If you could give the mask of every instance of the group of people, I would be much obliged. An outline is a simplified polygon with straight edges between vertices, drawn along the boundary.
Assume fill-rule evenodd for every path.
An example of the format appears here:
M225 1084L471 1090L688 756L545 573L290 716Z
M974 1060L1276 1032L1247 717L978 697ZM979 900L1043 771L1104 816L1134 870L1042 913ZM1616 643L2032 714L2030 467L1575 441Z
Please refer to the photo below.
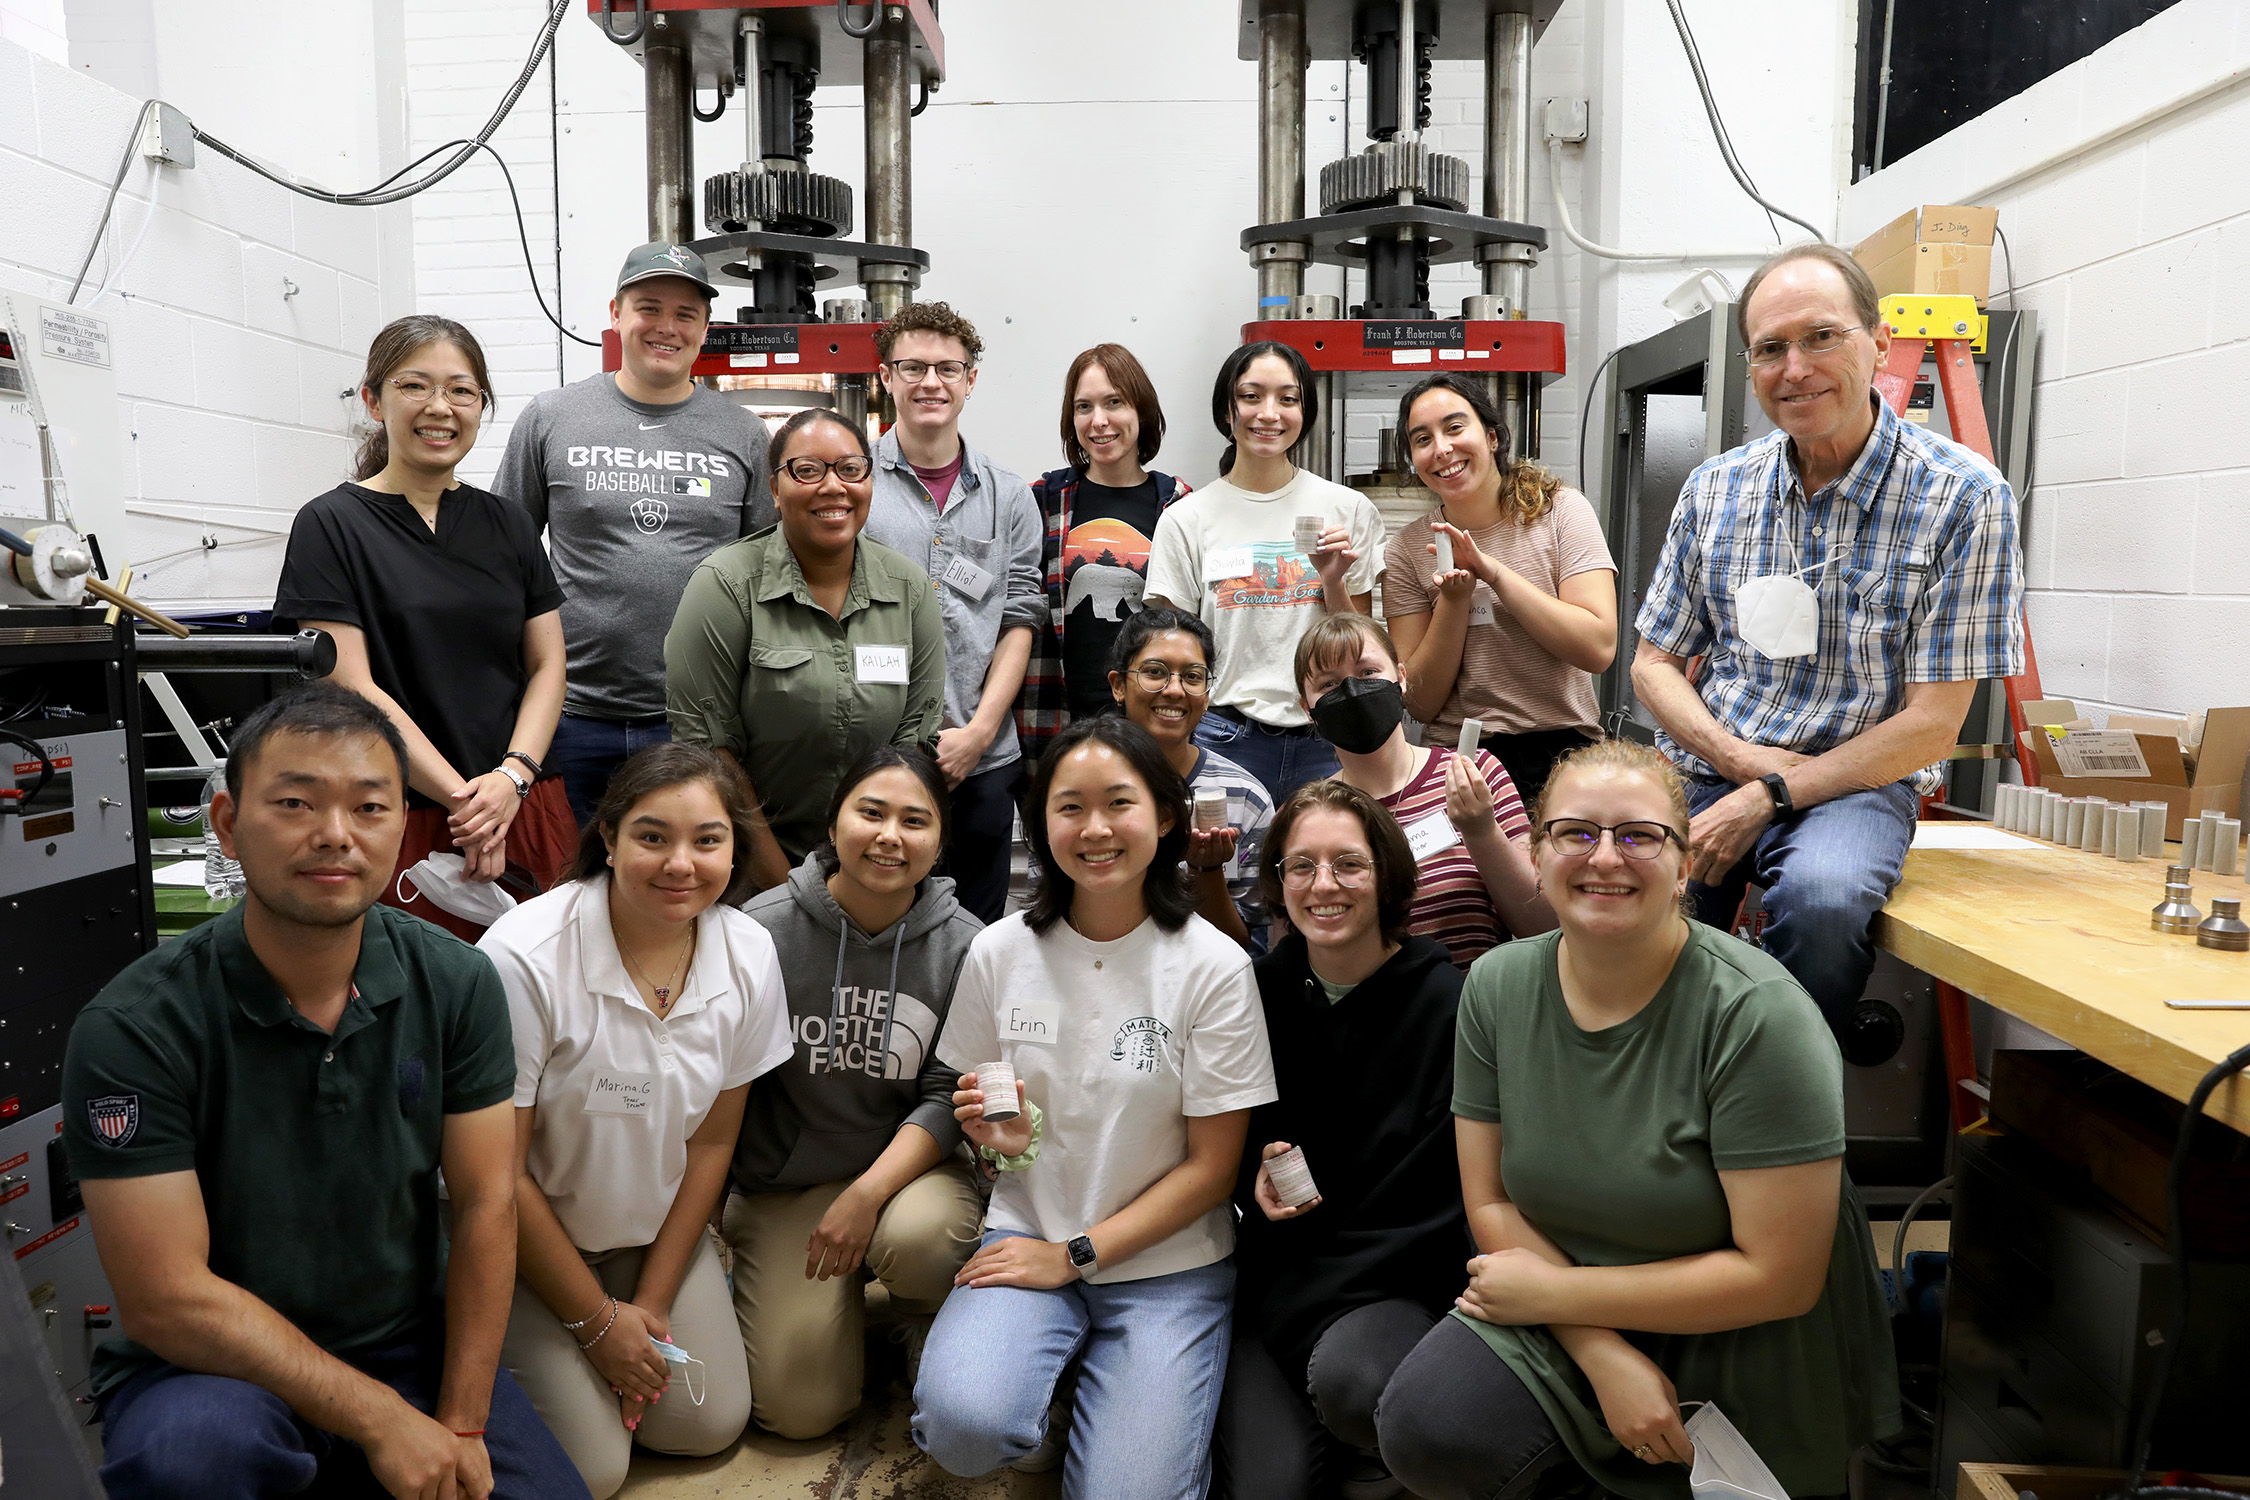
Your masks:
M302 510L274 612L337 637L338 669L238 727L211 819L248 885L240 906L128 967L79 1017L65 1063L65 1133L121 1319L95 1363L113 1497L261 1497L351 1485L403 1497L612 1495L635 1448L708 1455L754 1424L790 1439L829 1432L860 1403L872 1282L913 1384L913 1440L954 1474L1062 1466L1066 1496L1523 1496L1572 1476L1642 1500L1686 1494L1687 1407L1717 1406L1794 1495L1840 1495L1851 1451L1898 1424L1887 1320L1844 1150L1841 1060L1828 1025L1866 981L1869 919L1897 879L1927 771L1953 742L1975 681L2020 667L2014 498L1988 465L1890 414L1869 388L1886 340L1864 272L1823 245L1783 251L1751 280L1739 310L1752 380L1778 431L1703 465L1688 482L1638 618L1633 678L1659 747L1600 738L1591 679L1617 652L1615 569L1585 497L1521 461L1480 382L1434 375L1401 400L1400 445L1437 503L1386 543L1371 504L1291 463L1317 396L1302 356L1277 343L1235 350L1213 388L1222 476L1199 490L1153 470L1165 421L1144 369L1116 344L1074 360L1062 391L1063 467L1028 485L960 439L982 344L943 303L906 306L877 337L895 424L878 440L823 408L760 424L692 376L713 289L693 251L658 243L628 257L612 308L622 368L535 399L488 494L454 477L491 402L481 351L458 323L408 317L377 336L361 392L376 426L354 478ZM1746 880L1767 888L1764 949L1728 934ZM1017 818L1032 863L1027 903L1007 911Z

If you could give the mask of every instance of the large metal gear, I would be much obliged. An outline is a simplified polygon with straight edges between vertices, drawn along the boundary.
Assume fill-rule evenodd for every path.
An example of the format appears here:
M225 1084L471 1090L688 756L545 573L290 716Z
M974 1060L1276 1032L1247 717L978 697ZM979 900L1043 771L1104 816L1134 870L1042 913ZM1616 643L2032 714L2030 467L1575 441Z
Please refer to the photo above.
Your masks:
M1471 182L1468 164L1462 159L1429 150L1420 144L1388 140L1375 143L1362 152L1327 164L1320 172L1320 212L1324 214L1395 201L1400 190L1411 190L1417 202L1455 210L1466 210Z
M839 179L809 172L748 166L741 170L716 174L704 183L704 220L713 233L734 233L761 227L769 232L840 238L849 236L853 226L853 198L850 186Z

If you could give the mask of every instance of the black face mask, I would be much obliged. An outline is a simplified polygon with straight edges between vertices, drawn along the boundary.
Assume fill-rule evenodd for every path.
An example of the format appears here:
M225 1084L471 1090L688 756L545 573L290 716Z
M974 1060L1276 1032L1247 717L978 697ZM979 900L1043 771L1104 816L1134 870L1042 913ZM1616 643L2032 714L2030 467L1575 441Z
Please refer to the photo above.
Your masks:
M1379 748L1399 726L1404 718L1403 689L1398 682L1378 677L1348 678L1317 699L1310 710L1313 723L1320 733L1340 750L1356 754L1370 754Z

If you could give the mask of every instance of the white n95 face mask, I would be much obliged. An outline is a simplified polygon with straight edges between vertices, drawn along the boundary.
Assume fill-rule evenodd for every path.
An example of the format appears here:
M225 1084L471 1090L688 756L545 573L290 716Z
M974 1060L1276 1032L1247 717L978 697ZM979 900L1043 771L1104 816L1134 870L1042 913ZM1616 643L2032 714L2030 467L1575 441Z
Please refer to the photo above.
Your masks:
M1789 1500L1789 1495L1755 1451L1713 1403L1702 1402L1696 1413L1682 1424L1695 1449L1689 1483L1696 1500Z
M516 906L516 900L496 882L472 881L465 877L465 859L457 853L433 853L400 874L395 889L402 904L410 904L417 894L450 914L469 922L489 926Z
M1795 574L1772 574L1751 579L1735 588L1738 632L1750 646L1768 659L1781 660L1811 655L1818 643L1819 607L1816 591Z

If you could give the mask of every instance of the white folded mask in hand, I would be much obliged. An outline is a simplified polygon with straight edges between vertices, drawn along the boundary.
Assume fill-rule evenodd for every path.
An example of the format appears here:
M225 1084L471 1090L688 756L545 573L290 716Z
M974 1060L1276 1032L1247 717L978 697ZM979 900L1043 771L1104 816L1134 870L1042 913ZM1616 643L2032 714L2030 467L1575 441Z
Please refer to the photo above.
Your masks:
M1810 655L1816 650L1818 638L1819 609L1816 591L1795 574L1771 574L1748 580L1735 588L1738 630L1745 641L1767 659L1781 660Z
M471 881L465 876L466 860L457 853L432 853L399 875L395 890L402 904L410 905L417 895L462 920L488 926L516 907L516 900L495 881Z
M1695 1448L1689 1481L1696 1500L1790 1500L1785 1489L1745 1439L1712 1402L1702 1402L1699 1410L1682 1425Z

